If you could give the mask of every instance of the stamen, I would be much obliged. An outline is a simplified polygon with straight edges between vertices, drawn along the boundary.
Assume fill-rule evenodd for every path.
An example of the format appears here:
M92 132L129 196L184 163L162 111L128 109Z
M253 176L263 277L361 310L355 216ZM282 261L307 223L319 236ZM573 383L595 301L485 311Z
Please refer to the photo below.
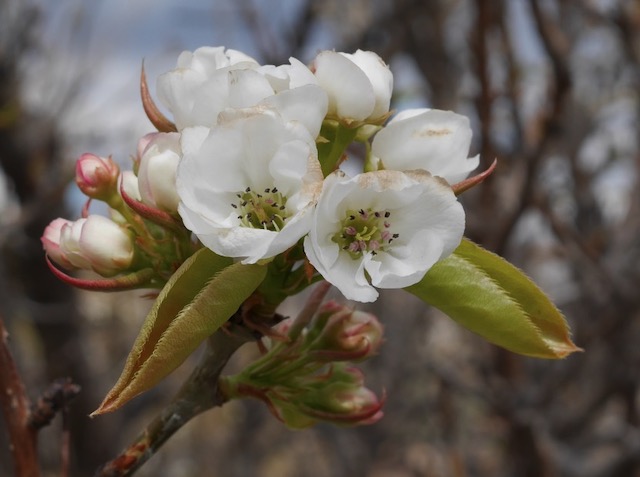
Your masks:
M237 193L236 196L240 200L236 203L231 204L232 208L241 210L244 215L237 216L242 226L279 232L284 226L287 218L286 209L287 198L278 193L276 188L264 188L264 193L253 192L250 186L245 188L244 193Z
M389 245L393 239L398 237L400 234L394 234L388 229L391 228L391 223L385 219L390 216L390 212L382 210L374 210L361 208L357 210L347 210L341 228L331 239L339 245L341 250L345 250L351 255L353 259L357 259L364 254L369 253L373 256L385 251L385 247Z

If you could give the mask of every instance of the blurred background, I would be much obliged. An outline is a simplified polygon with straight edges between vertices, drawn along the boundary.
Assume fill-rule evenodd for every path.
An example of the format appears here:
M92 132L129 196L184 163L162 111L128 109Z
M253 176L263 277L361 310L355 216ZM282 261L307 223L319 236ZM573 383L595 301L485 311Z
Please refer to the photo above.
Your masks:
M258 402L235 402L201 416L183 428L137 475L148 476L407 477L411 476L618 477L640 476L640 152L639 148L640 78L640 3L633 0L226 0L168 1L0 0L0 313L11 334L11 345L33 399L55 378L68 375L84 389L70 409L72 476L88 475L124 448L173 394L194 363L187 363L158 387L113 414L94 419L87 418L116 379L150 303L138 292L113 295L83 293L57 281L46 268L39 238L54 217L78 218L82 200L72 183L74 159L84 151L113 156L126 166L140 136L152 130L138 99L139 70L144 57L152 94L157 75L174 67L178 52L216 44L242 50L264 63L282 64L292 55L308 63L321 48L351 52L358 48L376 51L391 65L395 79L394 109L429 106L469 115L475 132L471 154L481 153L481 169L498 157L499 167L490 179L462 197L467 213L467 236L521 267L549 293L570 322L576 343L587 351L557 363L520 357L488 344L402 292L387 292L370 308L386 324L386 342L378 356L364 365L369 387L387 394L384 419L371 427L344 429L323 425L304 431L288 431ZM59 475L60 418L39 435L44 475ZM0 431L0 475L12 475L5 433ZM236 355L235 366L256 356L255 346Z

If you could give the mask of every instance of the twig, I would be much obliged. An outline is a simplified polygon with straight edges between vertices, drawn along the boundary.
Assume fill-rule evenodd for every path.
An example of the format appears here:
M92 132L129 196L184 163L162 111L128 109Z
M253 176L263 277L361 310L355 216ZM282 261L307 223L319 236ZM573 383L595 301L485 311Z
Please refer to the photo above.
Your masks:
M30 403L25 388L7 344L8 333L0 317L0 405L7 426L10 442L10 449L15 469L16 477L40 477L40 471L38 467L36 440L36 430L28 426Z
M70 401L78 395L81 389L79 385L75 384L68 378L63 378L54 381L44 392L32 409L28 420L28 424L31 429L37 430L48 425L55 416L58 411L63 410Z
M536 27L552 67L554 83L554 89L550 97L550 104L548 108L539 119L539 129L540 133L534 145L528 145L524 155L526 162L526 173L519 197L515 208L505 220L503 226L498 232L492 247L500 254L504 254L507 243L512 231L523 213L530 205L534 194L538 169L542 162L544 153L553 138L558 126L559 117L571 86L570 76L566 66L567 42L560 27L545 16L540 7L538 0L531 0L531 7Z
M212 335L207 342L206 354L172 401L122 453L97 471L95 477L122 477L131 475L156 453L165 441L195 416L205 411L221 405L227 400L218 387L218 379L224 367L231 356L240 346L256 338L245 328L238 325L231 325L225 332L219 331Z

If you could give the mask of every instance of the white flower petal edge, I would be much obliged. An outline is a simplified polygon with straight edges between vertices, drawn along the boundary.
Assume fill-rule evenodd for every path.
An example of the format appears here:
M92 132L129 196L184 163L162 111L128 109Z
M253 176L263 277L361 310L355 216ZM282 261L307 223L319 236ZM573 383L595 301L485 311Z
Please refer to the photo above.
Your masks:
M423 169L454 184L464 179L479 163L479 156L468 158L472 134L468 118L449 111L425 109L405 110L393 118L373 139L371 153L374 162L381 162L384 169L397 170L408 170Z
M317 137L328 107L328 98L311 71L295 58L291 58L289 65L274 66L270 65L261 66L251 58L237 51L220 48L204 47L192 53L184 52L179 56L177 68L160 76L157 82L158 96L172 113L178 130L198 126L213 127L217 122L219 114L227 108L249 108L259 105L277 109L287 121L297 120L306 126L313 137Z
M364 173L350 179L340 172L333 173L326 178L314 215L312 227L304 242L305 251L310 262L324 278L338 288L347 299L371 303L379 296L375 288L403 288L419 282L433 265L453 252L461 241L465 223L464 211L450 187L443 181L422 170L404 172L384 170Z
M321 51L311 65L320 86L327 92L329 99L329 106L328 113L333 116L353 121L375 120L385 115L389 110L390 101L393 85L393 77L389 68L379 56L372 52L358 50L355 54L339 53L332 51Z
M180 133L156 133L150 139L141 157L138 174L138 187L141 198L144 203L171 213L176 213L179 200L176 190L176 172L181 156L180 143Z
M241 258L243 263L253 263L279 254L295 244L310 229L313 209L323 183L314 140L305 127L296 122L285 122L277 112L262 108L250 108L243 110L228 110L221 114L219 124L210 130L203 128L188 128L183 131L181 143L184 155L178 167L177 188L181 201L178 210L187 228L195 233L204 245L220 255Z

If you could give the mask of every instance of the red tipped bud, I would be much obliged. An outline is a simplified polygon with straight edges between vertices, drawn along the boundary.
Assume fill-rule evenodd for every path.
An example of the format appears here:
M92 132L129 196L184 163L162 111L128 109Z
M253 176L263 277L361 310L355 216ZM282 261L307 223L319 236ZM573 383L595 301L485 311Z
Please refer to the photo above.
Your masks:
M118 190L117 186L119 174L119 167L110 157L106 158L89 153L85 153L76 161L76 182L81 191L88 197L108 202Z
M360 311L355 311L331 300L322 306L316 321L319 324L325 323L323 330L313 344L314 356L321 356L324 361L340 361L344 360L355 361L365 359L376 353L382 342L383 334L383 327L374 315Z
M330 422L337 425L350 426L376 423L383 415L382 410L384 399L379 399L374 392L364 386L362 373L357 369L336 365L326 374L311 376L299 380L297 389L289 389L281 387L276 387L273 392L267 391L266 396L277 415L290 427L297 428L308 427L318 421Z

